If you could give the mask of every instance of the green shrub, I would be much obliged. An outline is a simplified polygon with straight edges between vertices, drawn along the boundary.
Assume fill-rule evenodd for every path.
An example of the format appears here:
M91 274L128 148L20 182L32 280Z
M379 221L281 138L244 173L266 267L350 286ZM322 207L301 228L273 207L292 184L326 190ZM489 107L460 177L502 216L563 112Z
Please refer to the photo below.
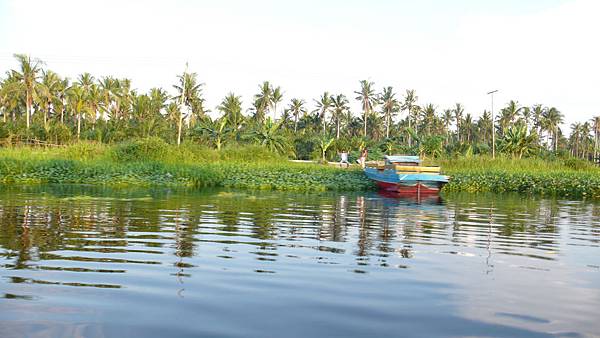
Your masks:
M163 160L169 153L169 146L163 139L156 137L149 137L151 138L136 139L120 143L113 147L113 159L118 162L131 162L153 160Z

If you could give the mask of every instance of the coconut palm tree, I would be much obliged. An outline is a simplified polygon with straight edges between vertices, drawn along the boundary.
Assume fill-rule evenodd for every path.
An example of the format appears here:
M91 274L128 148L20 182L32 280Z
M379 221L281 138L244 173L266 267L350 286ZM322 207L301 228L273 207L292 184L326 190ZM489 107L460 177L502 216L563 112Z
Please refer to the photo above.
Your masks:
M532 128L535 129L536 134L541 137L542 125L542 121L545 108L540 104L535 104L537 105L533 105L530 109L532 118Z
M424 127L426 131L426 135L429 136L431 135L431 127L434 126L436 118L436 109L434 105L430 103L430 104L425 105L421 113L422 115L422 120Z
M183 123L191 114L186 113L182 110L186 107L188 112L190 111L194 114L203 114L202 102L203 102L201 91L204 84L198 82L196 73L190 73L186 70L183 74L178 76L178 84L174 85L177 94L173 99L181 103L180 114L178 124L178 129L177 144L180 145L181 141Z
M339 94L335 96L331 96L332 106L333 108L332 112L332 116L335 121L336 129L336 139L339 139L340 136L341 122L344 118L345 114L349 111L349 105L348 107L349 102L345 95Z
M332 101L332 97L326 90L318 100L315 99L316 109L312 112L317 114L322 123L323 130L323 134L327 133L326 132L326 119L327 113L331 110L333 102Z
M560 130L560 124L563 123L563 114L554 107L545 110L545 113L543 117L543 121L544 129L550 133L553 137L553 148L555 152L558 150L558 137Z
M482 115L477 122L478 127L480 136L482 137L484 142L490 144L491 140L491 134L494 128L490 112L486 110L485 109Z
M390 128L392 124L393 116L400 110L400 105L391 86L389 86L384 88L380 98L380 100L385 118L386 130L386 138L390 138Z
M461 134L461 122L463 117L462 117L464 112L464 108L461 103L456 103L454 108L453 111L455 118L457 129L457 139L459 143L460 143L462 139Z
M34 100L37 100L39 91L42 89L38 81L42 70L43 62L38 59L32 58L23 54L14 54L14 56L17 60L19 64L19 71L13 71L18 80L18 87L25 93L26 115L26 126L28 130L30 126L30 120L33 113L33 108Z
M77 123L77 138L80 139L81 131L81 120L82 114L86 108L86 96L84 88L77 83L69 88L68 93L69 101L71 109L76 115Z
M450 133L450 126L452 123L454 119L453 110L451 109L445 109L442 118L446 135L445 143L447 146Z
M301 115L305 115L307 111L305 107L304 108L305 101L300 99L294 98L293 98L290 103L288 107L289 112L294 116L294 132L297 132L297 128L299 116Z
M569 140L572 146L571 153L574 156L579 157L579 145L581 138L582 128L582 124L580 123L572 123L571 126L570 140Z
M49 70L47 71L42 71L42 75L41 88L39 96L39 104L44 113L44 128L47 129L48 127L47 123L48 119L54 112L56 106L60 105L59 98L62 83L60 77L55 73Z
M254 95L254 107L255 113L254 117L257 123L263 123L270 107L272 103L273 89L269 81L264 81L259 87L259 93Z
M500 129L502 132L506 129L511 125L516 122L516 120L519 115L525 108L520 106L517 101L511 100L505 108L501 109L499 117L499 121Z
M101 106L103 110L102 115L111 119L116 120L118 119L116 109L119 86L118 80L112 77L108 76L98 80L99 86L101 90L102 96L102 101L103 101Z
M471 138L473 127L473 122L472 117L470 113L467 113L461 124L463 131L466 135L466 142L469 143L471 142Z
M221 102L221 104L216 109L222 113L221 119L227 119L229 126L235 131L236 136L242 126L244 118L241 112L242 110L242 103L241 96L237 96L233 93L229 93Z
M355 99L360 101L363 112L364 137L368 136L367 135L367 123L368 115L371 114L374 108L377 103L377 98L375 93L373 89L374 83L366 80L361 80L360 83L361 87L360 91L353 92L358 95Z
M402 105L401 109L407 111L407 115L408 127L410 129L412 128L411 119L412 121L412 116L418 97L416 94L415 90L406 90L404 101ZM409 147L413 146L412 145L412 139L410 131L408 135L408 139Z
M600 116L594 116L592 120L592 131L594 135L594 161L597 161L600 154L599 152L600 138Z
M273 118L275 121L277 114L277 104L281 102L283 98L283 94L280 87L278 86L272 90L272 94L270 100L270 105L273 110Z

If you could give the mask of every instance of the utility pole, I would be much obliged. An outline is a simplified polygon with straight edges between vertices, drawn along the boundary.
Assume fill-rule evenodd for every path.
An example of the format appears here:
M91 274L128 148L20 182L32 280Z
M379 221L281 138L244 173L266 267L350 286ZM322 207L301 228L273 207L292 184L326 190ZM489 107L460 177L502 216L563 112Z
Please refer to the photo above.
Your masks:
M494 93L498 92L498 90L494 90L487 93L487 94L491 96L491 109L492 129L492 154L494 160L495 158L495 121L494 114L493 101Z

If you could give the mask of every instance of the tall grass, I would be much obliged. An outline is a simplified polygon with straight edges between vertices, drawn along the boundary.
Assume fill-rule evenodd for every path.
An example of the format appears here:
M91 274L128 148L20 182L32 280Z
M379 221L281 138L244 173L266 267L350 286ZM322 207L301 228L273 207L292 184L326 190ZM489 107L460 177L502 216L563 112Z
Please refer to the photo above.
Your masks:
M436 160L428 160L425 164L434 164L439 165L448 173L483 171L491 171L522 172L539 173L572 171L583 172L600 173L600 168L586 161L572 158L566 159L558 159L524 158L520 159L511 157L499 156L494 159L490 156L473 156L469 157L448 158Z
M200 187L209 186L220 186L257 189L267 189L309 191L342 190L363 190L372 188L374 184L365 178L360 170L344 170L313 164L290 163L287 159L258 146L242 146L225 148L220 151L193 144L183 144L179 147L167 144L159 139L144 139L129 141L111 146L89 142L82 142L64 147L48 149L34 148L0 148L0 183L82 183L112 185L156 185Z
M140 139L112 145L89 142L82 142L58 148L38 148L24 147L0 148L0 183L78 183L112 185L136 185L145 186L156 185L202 187L208 186L306 191L345 190L365 190L374 188L374 184L366 178L360 169L343 169L314 164L291 163L286 158L257 146L230 146L219 151L199 145L185 143L180 146L169 145L160 139ZM428 161L424 164L438 164L452 179L443 191L496 192L512 192L582 198L600 198L600 169L584 161L573 159L517 159L502 157L475 156Z
M600 169L589 162L577 159L552 159L528 158L518 159L500 156L494 159L488 156L474 156L468 157L438 160L437 164L441 165L445 173L451 176L451 182L445 187L445 191L490 192L518 192L528 194L548 195L561 197L590 198L600 198Z

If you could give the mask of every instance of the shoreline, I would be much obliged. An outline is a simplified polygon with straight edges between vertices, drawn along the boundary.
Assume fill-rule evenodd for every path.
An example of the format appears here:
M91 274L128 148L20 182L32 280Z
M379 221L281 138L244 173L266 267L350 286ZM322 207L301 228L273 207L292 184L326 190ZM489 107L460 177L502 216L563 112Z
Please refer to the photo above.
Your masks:
M228 161L218 161L201 164L171 164L154 161L146 161L123 163L107 161L83 161L68 159L36 159L28 160L5 157L0 157L0 183L4 185L35 184L87 184L104 186L175 187L201 188L208 187L309 192L338 191L370 191L377 190L375 184L365 177L360 168L341 169L334 166L304 163L267 162L239 163ZM478 170L466 169L451 169L444 172L452 177L450 183L445 186L442 192L495 193L518 193L530 195L583 199L600 199L600 174L594 172L558 170L537 173L483 168Z

